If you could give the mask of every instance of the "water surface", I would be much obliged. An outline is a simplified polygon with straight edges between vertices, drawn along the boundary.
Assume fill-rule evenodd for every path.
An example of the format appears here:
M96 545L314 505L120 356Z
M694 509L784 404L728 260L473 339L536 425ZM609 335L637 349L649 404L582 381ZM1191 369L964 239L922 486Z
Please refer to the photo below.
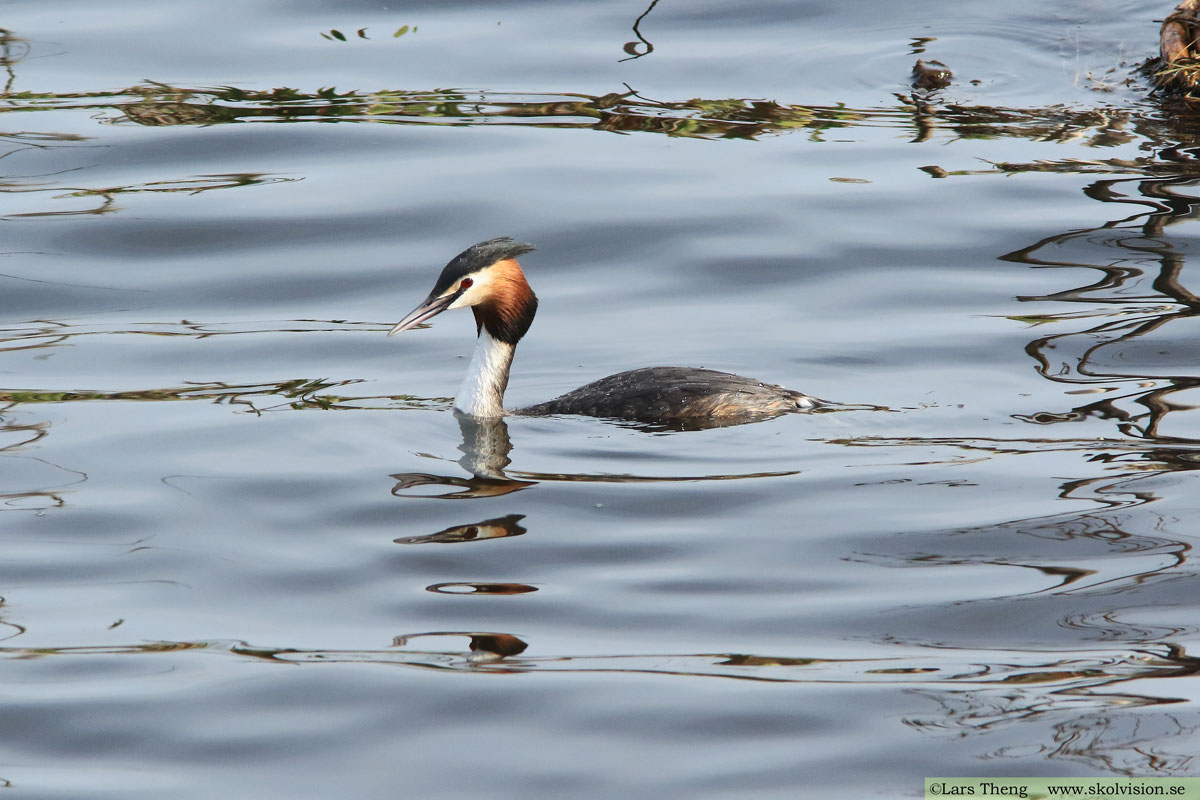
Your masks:
M250 797L439 795L793 797L803 790L870 796L917 795L925 775L1188 775L1198 743L1195 571L1190 564L1200 460L1194 246L1195 126L1160 109L1134 68L1154 50L1159 4L941 4L861 10L823 3L356 3L120 4L41 0L10 5L3 45L0 457L3 713L0 779L31 797L208 797L233 787ZM671 363L734 371L845 403L881 406L680 433L564 416L472 427L450 410L474 337L462 311L390 340L383 333L426 295L443 263L470 243L499 234L538 245L522 262L542 306L516 361L509 404L531 404L620 369ZM943 61L955 75L947 88L913 90L916 59Z

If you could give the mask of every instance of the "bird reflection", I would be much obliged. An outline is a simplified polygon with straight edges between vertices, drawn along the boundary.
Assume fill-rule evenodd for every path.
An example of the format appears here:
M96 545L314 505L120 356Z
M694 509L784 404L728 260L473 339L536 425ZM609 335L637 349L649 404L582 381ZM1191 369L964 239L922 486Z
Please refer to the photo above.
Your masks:
M533 486L537 481L510 479L503 470L511 463L509 456L512 446L507 425L502 418L476 418L455 411L462 438L459 449L464 455L457 462L471 474L470 478L455 476L443 476L426 473L400 473L390 476L398 481L392 490L392 495L408 497L431 497L445 499L467 499L501 496ZM437 494L413 494L406 491L417 486L441 486L458 487L459 491Z
M402 537L393 540L399 544L454 543L513 537L526 533L526 529L518 523L525 517L520 514L513 514L503 517L462 525L454 526L433 534Z
M514 595L531 593L537 591L537 587L526 584L518 583L472 582L443 582L424 587L426 591L439 594L474 595Z
M505 472L511 463L509 455L513 447L504 418L478 418L455 412L462 437L460 465L470 473L470 477L424 473L397 473L390 476L397 481L391 491L394 496L405 498L476 499L502 496L528 488L544 481L619 483L665 482L687 482L788 476L798 473L794 471L697 476L643 476L623 474L516 473L520 477L511 477ZM520 523L526 515L510 514L505 516L458 524L433 533L404 536L393 539L396 544L457 543L507 538L523 535L527 529ZM408 490L423 486L451 487L456 490L442 493L413 493Z
M798 474L798 470L724 474L661 476L601 473L549 473L506 470L512 461L508 457L513 447L506 422L503 418L489 419L475 418L455 412L463 439L458 449L465 454L457 462L472 475L468 478L427 473L396 473L391 475L396 481L391 493L398 497L416 498L471 499L500 496L522 490L541 482L648 483L716 481L780 477ZM441 494L415 494L407 490L421 486L449 486L460 490ZM844 406L853 410L877 410L868 406Z

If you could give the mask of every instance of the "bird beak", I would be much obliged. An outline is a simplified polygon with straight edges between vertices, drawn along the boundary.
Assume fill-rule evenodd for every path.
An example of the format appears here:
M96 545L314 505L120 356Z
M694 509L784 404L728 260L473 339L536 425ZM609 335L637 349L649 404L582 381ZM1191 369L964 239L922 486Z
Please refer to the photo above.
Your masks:
M409 313L388 332L388 336L413 328L439 314L448 308L459 295L452 293L438 297L429 297L416 308Z

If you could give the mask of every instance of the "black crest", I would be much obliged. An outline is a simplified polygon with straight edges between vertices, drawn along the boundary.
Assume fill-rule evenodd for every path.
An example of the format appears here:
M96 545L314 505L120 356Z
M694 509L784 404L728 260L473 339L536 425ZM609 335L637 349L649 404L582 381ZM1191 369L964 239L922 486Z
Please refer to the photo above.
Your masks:
M473 245L454 257L445 267L441 273L430 296L435 297L441 294L462 278L469 274L485 268L499 261L519 256L535 250L533 245L516 241L509 237L496 237Z

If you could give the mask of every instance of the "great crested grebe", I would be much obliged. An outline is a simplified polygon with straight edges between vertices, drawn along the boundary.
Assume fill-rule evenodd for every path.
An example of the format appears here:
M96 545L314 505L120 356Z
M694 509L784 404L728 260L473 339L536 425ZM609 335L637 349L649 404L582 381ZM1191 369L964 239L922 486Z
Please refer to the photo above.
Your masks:
M457 410L477 418L498 418L504 416L503 399L516 346L530 327L539 304L516 259L535 248L504 236L475 244L452 259L443 270L427 298L389 331L388 336L410 329L448 309L471 307L477 326L477 346L454 405ZM511 412L520 415L571 414L649 422L666 423L705 420L738 422L816 408L823 402L805 394L733 374L699 368L677 367L649 367L618 373L587 384L555 399Z

